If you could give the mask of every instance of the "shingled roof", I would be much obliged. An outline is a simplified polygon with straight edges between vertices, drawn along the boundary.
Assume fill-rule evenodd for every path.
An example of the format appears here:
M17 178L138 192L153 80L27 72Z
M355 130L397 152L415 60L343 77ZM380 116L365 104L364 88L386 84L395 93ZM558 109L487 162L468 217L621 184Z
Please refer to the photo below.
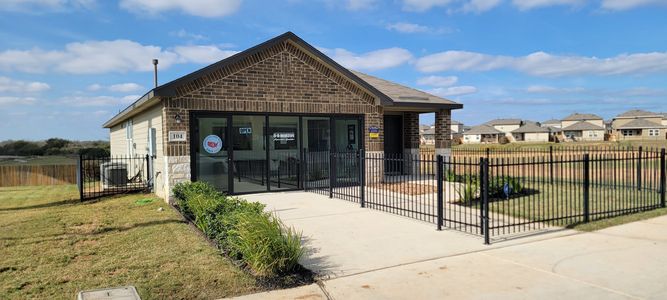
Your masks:
M664 128L666 127L661 124L644 119L639 118L641 119L635 119L627 123L622 125L615 129L651 129L660 128Z
M495 119L484 123L491 126L504 125L520 125L522 124L522 120L520 119Z
M635 109L636 110L630 110L618 115L616 118L628 118L647 117L663 117L663 115L662 114L648 111Z
M595 120L603 120L603 118L597 115L593 114L588 114L574 113L570 115L563 119L563 121L576 121Z
M517 129L513 130L512 133L550 133L550 129L543 127L541 127L534 123L526 123L526 124Z
M595 130L605 130L604 128L584 121L580 121L561 130L566 131L576 131Z
M492 134L504 134L504 133L496 129L491 126L486 124L482 124L482 125L475 126L473 127L469 130L463 133L465 135L473 135Z
M386 80L357 71L349 70L355 75L372 86L373 87L389 97L395 104L407 104L411 105L418 104L436 105L457 106L462 106L462 105L448 99L437 96Z

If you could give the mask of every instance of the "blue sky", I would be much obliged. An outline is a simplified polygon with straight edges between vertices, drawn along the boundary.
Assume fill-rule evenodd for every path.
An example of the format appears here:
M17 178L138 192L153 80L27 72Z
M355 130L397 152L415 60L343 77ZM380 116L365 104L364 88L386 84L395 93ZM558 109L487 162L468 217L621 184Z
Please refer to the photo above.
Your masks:
M497 117L515 117L539 121L564 116L575 111L595 113L607 118L632 108L667 112L667 0L338 0L285 0L263 1L229 0L0 0L0 139L42 139L55 136L73 139L108 139L108 133L100 125L148 90L152 84L152 58L160 58L160 82L164 83L287 31L292 31L345 66L436 94L463 103L465 108L454 112L454 118L472 126ZM432 116L424 115L421 122L432 123Z

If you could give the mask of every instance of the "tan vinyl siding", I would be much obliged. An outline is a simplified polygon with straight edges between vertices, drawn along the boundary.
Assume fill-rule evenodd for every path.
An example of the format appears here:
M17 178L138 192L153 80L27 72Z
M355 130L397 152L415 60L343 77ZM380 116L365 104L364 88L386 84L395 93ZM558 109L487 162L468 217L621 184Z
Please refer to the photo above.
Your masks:
M165 198L164 176L163 127L163 105L159 104L140 113L132 118L132 132L133 152L134 156L145 157L148 153L149 148L148 133L149 128L154 128L156 131L156 156L153 162L153 168L152 173L154 180L154 189L156 194L161 197ZM111 152L112 156L128 156L126 132L126 126L127 122L123 121L122 125L117 125L111 128L110 132Z
M127 149L126 130L122 124L120 124L115 126L110 129L110 151L111 155L115 157L120 156L127 156Z

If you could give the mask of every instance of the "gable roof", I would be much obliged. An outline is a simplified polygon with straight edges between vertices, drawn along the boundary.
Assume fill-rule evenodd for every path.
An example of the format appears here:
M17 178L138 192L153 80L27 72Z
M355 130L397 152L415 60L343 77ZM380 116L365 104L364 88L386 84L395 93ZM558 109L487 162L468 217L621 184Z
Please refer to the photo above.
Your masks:
M379 104L384 106L403 105L412 105L456 109L463 108L462 104L403 86L358 72L353 72L342 66L302 39L292 32L287 32L278 36L205 67L167 83L154 88L104 124L107 128L116 125L136 109L140 107L145 107L147 102L152 101L151 105L157 103L154 98L170 97L177 96L177 88L196 81L221 69L235 64L256 54L286 41L290 41L320 61L356 84L379 100ZM363 76L369 81L362 79L359 75Z
M615 129L645 129L664 128L666 127L661 124L644 119L638 118L640 119L635 119L627 123L622 125Z
M630 110L618 115L616 118L628 118L647 117L663 117L663 115L661 114L648 111L635 109L636 110Z
M495 119L484 123L491 126L504 125L520 125L522 124L522 120L520 119Z
M500 131L487 124L483 124L481 125L475 126L468 130L463 133L465 135L469 135L490 134L505 134Z
M412 105L417 104L427 104L431 105L435 104L454 105L460 106L462 104L421 91L405 86L357 71L349 70L354 74L390 98L395 105L408 104Z
M532 123L526 123L526 124L517 129L513 130L512 133L550 133L550 130L547 128L536 125L538 124Z
M542 124L561 124L561 121L556 119L549 119L551 120L547 120L541 123Z
M605 130L604 128L590 123L585 121L580 121L578 122L573 124L569 126L562 129L564 131L575 131L594 130Z
M575 121L594 120L603 120L603 118L597 115L593 114L588 114L574 113L570 115L563 119L563 121Z

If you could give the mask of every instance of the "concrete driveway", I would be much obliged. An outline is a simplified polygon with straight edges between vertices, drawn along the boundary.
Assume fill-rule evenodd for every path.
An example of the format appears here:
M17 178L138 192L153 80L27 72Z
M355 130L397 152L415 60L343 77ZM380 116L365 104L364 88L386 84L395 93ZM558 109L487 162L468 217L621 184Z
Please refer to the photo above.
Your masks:
M667 299L667 216L610 228L592 233L565 231L496 243L491 246L483 246L480 238L452 231L436 231L434 225L367 209L360 209L357 204L308 193L295 192L244 196L249 200L262 202L281 216L286 223L303 231L309 252L301 263L322 275L317 284L288 290L282 290L245 296L240 299L480 299L484 298L503 299Z

